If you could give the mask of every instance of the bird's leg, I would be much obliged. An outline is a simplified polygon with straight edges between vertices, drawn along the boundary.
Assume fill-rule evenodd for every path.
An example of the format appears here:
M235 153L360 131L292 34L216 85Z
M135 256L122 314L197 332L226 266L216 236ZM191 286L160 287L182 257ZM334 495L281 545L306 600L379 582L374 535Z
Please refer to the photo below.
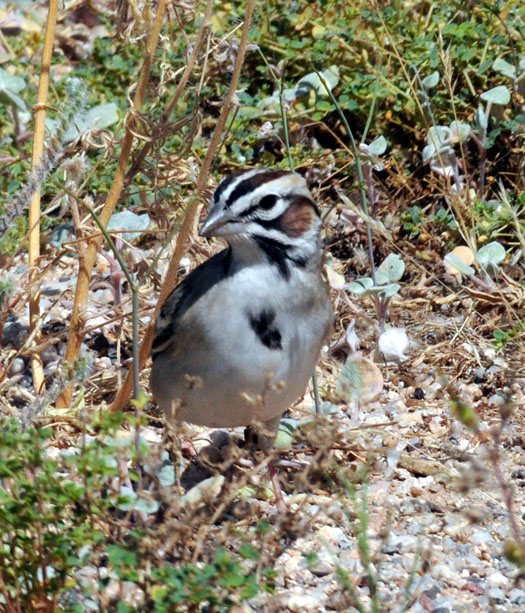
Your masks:
M261 429L258 433L258 443L260 448L268 454L270 453L273 446L281 419L280 414L270 420L264 422ZM278 472L275 458L272 458L268 465L270 475L270 479L274 492L278 511L282 514L286 514L287 510L279 480Z
M268 463L270 478L274 492L277 508L280 514L287 514L287 507L283 495L279 480L277 468L273 459Z

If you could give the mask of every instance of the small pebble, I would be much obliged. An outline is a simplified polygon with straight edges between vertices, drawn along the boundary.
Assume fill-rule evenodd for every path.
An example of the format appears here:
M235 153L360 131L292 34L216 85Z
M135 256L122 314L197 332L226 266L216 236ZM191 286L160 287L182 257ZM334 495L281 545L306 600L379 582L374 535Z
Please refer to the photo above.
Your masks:
M461 590L470 592L471 593L478 595L480 595L484 594L485 590L482 584L479 583L472 580L471 580L461 587Z
M2 334L2 346L11 345L16 349L20 349L29 336L29 326L21 323L17 320L15 320L7 323L4 327Z
M315 563L309 568L310 572L317 577L325 577L333 572L333 566L327 562L322 561Z
M320 604L317 600L313 595L305 594L294 594L285 599L284 601L288 609L293 612L317 611Z
M493 588L488 591L489 600L490 599L493 603L498 604L503 604L505 601L505 593L502 589L498 588Z
M498 572L494 572L487 576L486 580L489 587L494 588L502 588L507 587L509 583L509 579L502 574Z
M45 365L49 364L48 363L57 361L59 358L57 351L54 344L43 349L41 353L41 357L44 364Z
M517 588L515 588L511 590L509 597L512 604L525 605L525 591Z
M16 357L12 362L9 371L10 375L14 375L22 373L25 369L25 363L23 359L19 357Z
M115 296L112 290L107 288L96 290L93 294L93 302L99 305L105 306L114 302Z
M441 588L436 585L433 585L433 586L425 590L424 592L428 597L429 598L433 600L434 599L441 593Z
M485 544L492 543L494 539L492 537L489 532L480 529L474 532L469 539L471 543L476 544Z
M488 405L492 407L497 407L502 406L505 402L505 398L502 394L495 393L488 398Z
M451 581L458 578L457 573L450 567L448 562L439 563L431 568L430 572L433 578L442 580L447 581Z

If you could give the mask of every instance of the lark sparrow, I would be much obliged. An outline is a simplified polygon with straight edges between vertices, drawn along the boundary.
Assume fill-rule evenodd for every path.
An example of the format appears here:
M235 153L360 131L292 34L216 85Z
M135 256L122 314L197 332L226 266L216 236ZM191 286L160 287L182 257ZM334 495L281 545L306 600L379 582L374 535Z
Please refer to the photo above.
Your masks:
M264 448L271 447L282 413L304 393L331 325L332 311L326 286L321 277L320 217L305 181L300 175L279 170L253 169L229 176L221 181L214 193L209 213L200 232L203 237L225 237L228 247L199 266L175 288L164 303L157 321L152 353L151 389L154 397L168 418L213 427L230 427L257 424L263 427L258 443Z

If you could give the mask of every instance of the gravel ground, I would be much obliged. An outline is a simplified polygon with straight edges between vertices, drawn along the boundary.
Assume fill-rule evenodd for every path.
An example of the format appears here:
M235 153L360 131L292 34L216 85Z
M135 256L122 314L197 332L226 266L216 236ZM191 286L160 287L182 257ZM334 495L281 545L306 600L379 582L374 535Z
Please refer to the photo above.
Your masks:
M392 420L392 406L396 407L395 424L372 436L376 448L390 444L391 450L378 459L369 476L367 491L369 511L367 532L373 570L376 574L378 599L381 612L409 610L415 613L463 613L477 611L517 613L525 610L525 582L519 580L517 568L506 560L502 552L505 540L511 536L507 509L503 503L500 483L495 479L486 445L480 443L458 422L452 421L436 387L436 399L416 408L408 408L400 397L388 405L379 402L369 406L358 418L363 427ZM275 595L260 595L238 611L291 611L296 612L357 611L338 577L338 570L346 574L365 610L371 610L370 587L360 559L356 535L355 505L330 496L292 495L287 500L290 510L300 521L310 523L309 530L281 553L275 567L279 572ZM499 468L504 479L512 487L514 512L522 535L525 516L525 433L522 414L519 408L505 428L502 440ZM490 424L481 422L481 430L488 433ZM346 417L339 426L344 430Z

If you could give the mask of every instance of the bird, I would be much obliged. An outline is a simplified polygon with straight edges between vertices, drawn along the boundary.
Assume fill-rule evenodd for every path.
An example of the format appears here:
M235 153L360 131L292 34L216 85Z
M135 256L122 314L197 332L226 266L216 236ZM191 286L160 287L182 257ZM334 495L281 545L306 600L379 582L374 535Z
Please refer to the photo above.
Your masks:
M150 386L154 400L164 412L168 421L182 421L214 428L225 428L256 425L258 447L267 451L272 448L282 414L304 393L331 329L333 315L328 290L321 273L322 252L320 234L322 224L318 210L305 180L300 174L271 168L254 168L234 173L222 179L213 193L209 211L200 231L202 238L220 237L226 239L228 246L193 270L168 296L158 315L152 347L152 363ZM274 464L270 461L269 466L278 505L283 503Z

